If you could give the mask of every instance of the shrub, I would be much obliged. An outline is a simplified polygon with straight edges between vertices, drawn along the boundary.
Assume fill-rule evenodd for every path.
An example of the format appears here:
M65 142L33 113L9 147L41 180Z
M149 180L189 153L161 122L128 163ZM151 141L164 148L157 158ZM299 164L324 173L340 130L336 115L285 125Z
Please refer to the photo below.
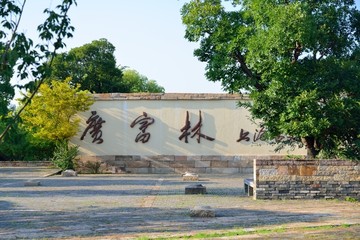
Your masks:
M52 160L55 166L59 167L60 169L64 171L65 170L70 169L74 170L74 161L78 154L78 146L69 146L67 141L62 141L57 144L54 153Z
M89 173L97 174L102 172L100 170L101 166L101 162L100 161L90 162L92 161L87 161L85 164L85 168L88 169Z

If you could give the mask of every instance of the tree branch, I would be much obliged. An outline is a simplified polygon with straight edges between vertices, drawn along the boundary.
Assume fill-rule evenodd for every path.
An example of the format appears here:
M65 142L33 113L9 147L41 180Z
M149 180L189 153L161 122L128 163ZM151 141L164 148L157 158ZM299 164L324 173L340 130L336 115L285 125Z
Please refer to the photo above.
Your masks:
M254 76L252 72L247 66L245 62L245 60L241 53L240 54L237 50L234 55L235 55L236 60L240 63L240 67L243 71L249 78L253 78Z
M244 57L239 51L235 51L234 55L236 60L239 62L241 70L246 74L246 76L252 79L256 79L257 80L254 85L255 85L255 88L260 91L264 89L264 86L258 82L261 80L261 77L257 75L254 75L253 73L248 67L245 62L245 58Z
M12 122L10 122L0 136L0 142L1 142L5 135L9 130L14 123L16 122L20 115L26 107L26 106L30 104L31 101L38 91L41 85L44 81L46 77L47 76L42 76L39 81L36 87L30 96L25 103L15 115ZM64 29L66 29L67 25L65 21L61 21L60 27L57 36L57 40L55 44L62 41L62 38ZM51 58L48 64L49 69L52 66L53 60L56 54L58 47L55 46L53 51L51 54ZM64 10L64 14L62 17L64 20L67 16L67 14L70 8L71 4L69 4L66 8L62 9Z
M13 28L12 34L10 39L7 43L5 49L5 50L2 56L1 63L2 67L5 68L6 63L7 65L6 56L10 48L12 42L14 41L17 34L16 33L22 17L23 11L26 1L27 0L24 0L20 10L19 19L18 19L14 29Z
M302 48L301 44L297 41L296 40L295 47L293 57L292 63L295 64L293 63L297 62L298 59L301 53L302 49Z

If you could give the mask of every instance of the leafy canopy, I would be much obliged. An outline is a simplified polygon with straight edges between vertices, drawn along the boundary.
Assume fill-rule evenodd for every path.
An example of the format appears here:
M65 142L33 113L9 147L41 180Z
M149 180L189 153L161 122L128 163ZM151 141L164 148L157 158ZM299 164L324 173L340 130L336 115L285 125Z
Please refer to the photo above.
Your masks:
M79 118L75 117L75 114L79 112L88 110L93 103L93 100L88 91L79 90L80 86L73 86L69 84L70 80L69 78L63 82L52 80L51 85L45 84L41 86L37 95L33 98L32 102L24 112L22 118L24 122L24 126L38 138L57 142L67 140L76 134L78 130Z
M50 79L62 80L71 77L71 84L80 84L82 90L87 90L93 93L128 92L128 87L122 83L122 71L116 65L116 60L114 55L115 47L105 39L100 39L76 48L71 49L68 53L63 53L56 56L52 66L52 74Z
M135 70L130 69L126 69L123 71L123 75L122 79L125 85L126 85L130 88L130 92L141 92L160 93L164 93L165 89L157 84L155 80L149 80L147 77L140 74Z
M211 81L221 81L223 88L230 92L249 92L253 102L250 108L253 117L261 119L267 130L267 135L271 140L282 134L293 136L297 143L304 143L308 150L308 155L311 159L321 153L326 157L345 157L358 159L360 155L360 55L359 41L360 37L360 12L356 9L352 0L328 0L324 1L302 0L267 0L237 0L231 1L233 7L228 6L230 1L212 0L193 0L184 5L181 12L183 22L186 27L185 36L189 41L201 43L193 54L201 61L207 63L206 76Z
M158 85L155 80L149 80L146 76L140 75L137 71L118 67L114 56L115 48L112 44L105 39L100 39L76 48L71 49L68 53L63 53L56 56L53 63L52 70L52 79L56 79L61 80L71 76L71 84L81 84L81 90L88 90L93 93L106 93L121 92L125 93L132 92L164 92L164 88Z

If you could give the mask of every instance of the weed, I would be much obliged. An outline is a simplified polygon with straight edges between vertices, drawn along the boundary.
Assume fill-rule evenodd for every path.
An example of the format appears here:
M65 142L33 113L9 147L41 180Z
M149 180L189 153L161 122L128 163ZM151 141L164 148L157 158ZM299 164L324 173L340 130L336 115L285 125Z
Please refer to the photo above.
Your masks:
M352 202L357 202L359 201L355 198L351 197L345 197L345 201Z
M313 226L303 227L303 229L308 230L326 230L331 229L336 227L340 227L337 225L325 225L321 226Z
M85 168L87 168L88 169L90 173L95 174L101 173L100 172L101 162L99 161L91 162L93 161L87 161L85 164Z

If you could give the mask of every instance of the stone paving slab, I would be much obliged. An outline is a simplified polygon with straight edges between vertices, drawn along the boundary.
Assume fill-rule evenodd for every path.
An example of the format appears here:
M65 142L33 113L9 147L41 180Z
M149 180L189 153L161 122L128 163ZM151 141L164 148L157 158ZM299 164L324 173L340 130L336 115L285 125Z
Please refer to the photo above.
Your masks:
M195 183L205 185L208 193L203 195L184 195L185 187L190 183L183 181L181 175L169 174L159 175L155 174L141 175L128 174L110 175L80 175L76 177L62 177L58 175L44 178L55 169L41 168L0 168L0 239L86 238L90 237L101 238L116 236L122 238L130 238L141 235L146 236L166 233L173 234L186 233L200 231L223 230L237 228L248 228L272 226L312 226L332 224L360 224L360 204L356 203L334 200L311 200L255 201L245 195L243 187L243 179L250 175L200 175L200 180ZM216 218L190 218L190 209L202 205L209 206L215 210ZM41 186L24 186L24 182L35 178L41 182Z

